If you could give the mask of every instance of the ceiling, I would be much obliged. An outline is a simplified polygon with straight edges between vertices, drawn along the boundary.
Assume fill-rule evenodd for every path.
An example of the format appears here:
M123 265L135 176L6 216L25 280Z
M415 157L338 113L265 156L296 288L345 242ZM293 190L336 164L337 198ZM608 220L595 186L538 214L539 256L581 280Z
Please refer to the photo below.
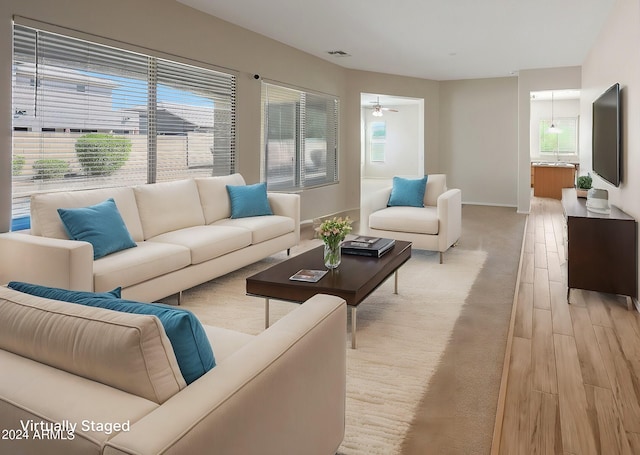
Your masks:
M515 75L520 70L581 65L594 42L615 0L397 0L330 0L316 1L284 0L177 0L184 4L347 68L439 80L471 79ZM327 51L345 51L349 56L330 56Z

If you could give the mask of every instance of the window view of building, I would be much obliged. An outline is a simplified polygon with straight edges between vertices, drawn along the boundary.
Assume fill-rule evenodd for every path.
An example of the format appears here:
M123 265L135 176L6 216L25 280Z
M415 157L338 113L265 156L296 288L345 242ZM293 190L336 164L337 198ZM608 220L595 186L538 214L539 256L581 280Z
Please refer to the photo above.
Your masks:
M189 176L224 175L234 172L235 150L235 79L234 75L81 40L23 26L14 27L13 90L13 218L28 215L30 195L39 192L121 186L177 179Z

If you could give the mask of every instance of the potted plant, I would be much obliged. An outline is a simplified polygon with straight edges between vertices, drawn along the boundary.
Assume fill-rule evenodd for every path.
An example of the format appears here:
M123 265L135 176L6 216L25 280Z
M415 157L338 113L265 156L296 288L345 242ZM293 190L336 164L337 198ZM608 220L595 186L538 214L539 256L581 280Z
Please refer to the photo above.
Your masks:
M579 176L577 180L577 187L576 192L578 197L586 198L587 196L588 190L592 188L592 178L588 173L587 175Z

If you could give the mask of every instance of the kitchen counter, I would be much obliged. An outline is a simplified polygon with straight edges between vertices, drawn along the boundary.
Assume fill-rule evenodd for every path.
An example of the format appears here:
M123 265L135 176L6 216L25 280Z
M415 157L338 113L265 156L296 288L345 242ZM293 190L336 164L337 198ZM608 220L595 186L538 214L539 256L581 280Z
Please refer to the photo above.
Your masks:
M535 197L545 197L562 200L562 188L573 188L575 184L576 165L566 162L535 162L531 164L532 168L532 179Z

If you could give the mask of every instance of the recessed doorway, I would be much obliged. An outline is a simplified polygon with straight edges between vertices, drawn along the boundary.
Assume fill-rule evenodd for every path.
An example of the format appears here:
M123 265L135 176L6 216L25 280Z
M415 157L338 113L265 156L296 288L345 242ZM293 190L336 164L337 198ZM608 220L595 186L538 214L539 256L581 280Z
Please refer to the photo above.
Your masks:
M417 178L424 176L424 99L372 93L361 93L361 203L361 232L365 226L368 216L362 209L367 205L362 202L373 192L390 185L394 176Z

